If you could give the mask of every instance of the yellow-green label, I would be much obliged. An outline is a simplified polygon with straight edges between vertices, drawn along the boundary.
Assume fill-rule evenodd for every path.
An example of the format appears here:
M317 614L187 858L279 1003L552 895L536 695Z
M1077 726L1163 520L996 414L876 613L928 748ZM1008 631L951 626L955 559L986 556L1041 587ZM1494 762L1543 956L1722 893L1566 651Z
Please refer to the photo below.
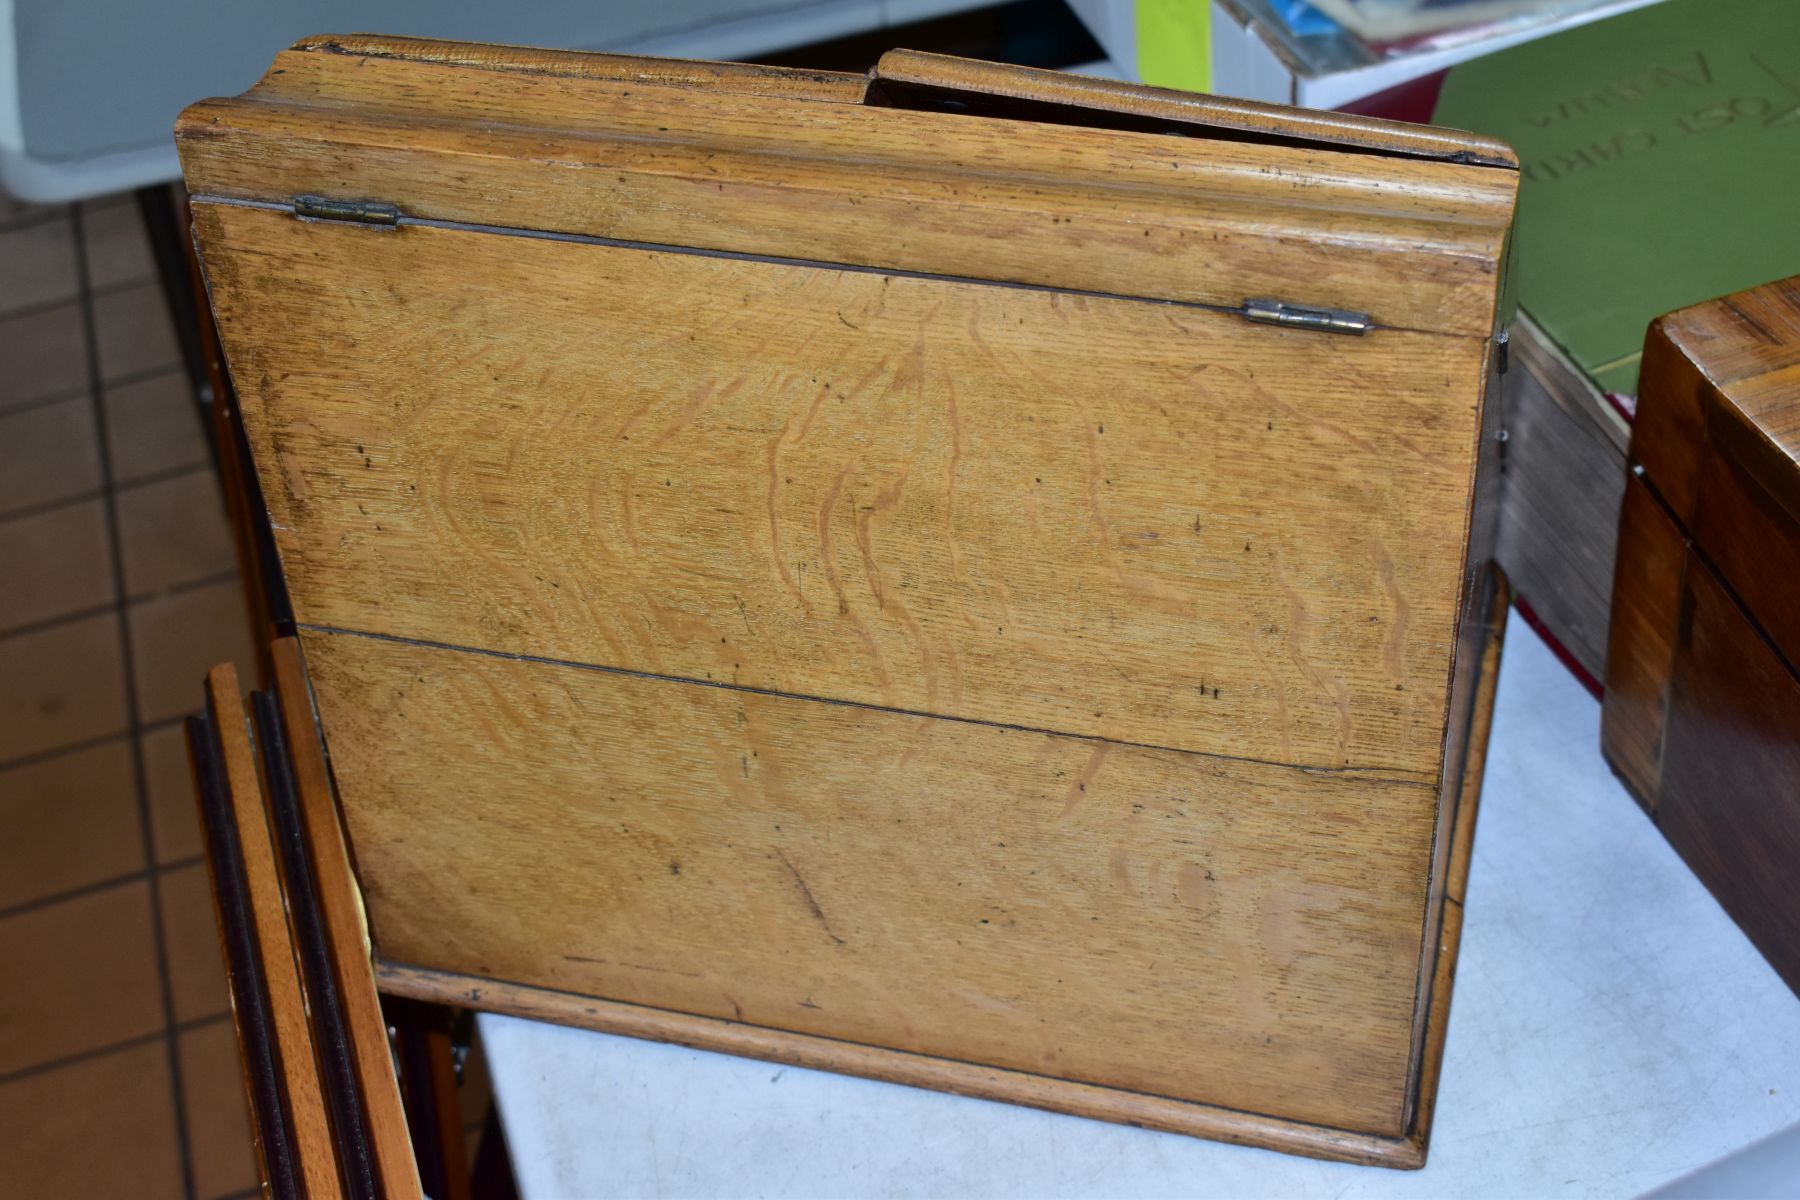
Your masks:
M1211 90L1211 0L1135 0L1137 57L1139 74L1144 82L1160 86L1203 92Z

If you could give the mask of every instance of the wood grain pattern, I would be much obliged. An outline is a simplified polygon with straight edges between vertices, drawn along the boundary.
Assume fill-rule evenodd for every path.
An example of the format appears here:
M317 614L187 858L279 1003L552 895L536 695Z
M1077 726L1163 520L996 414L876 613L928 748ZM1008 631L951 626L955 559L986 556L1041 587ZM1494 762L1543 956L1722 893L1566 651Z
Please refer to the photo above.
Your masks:
M1443 879L1441 891L1434 891L1434 909L1428 910L1427 929L1436 931L1427 975L1422 978L1416 1082L1408 1118L1408 1140L1422 1167L1433 1127L1462 932L1475 828L1479 809L1503 643L1511 602L1511 590L1502 571L1490 564L1484 567L1471 610L1467 639L1480 665L1469 681L1467 702L1456 707L1458 752L1453 760L1461 763L1451 803L1446 804L1437 835L1445 848L1435 877Z
M1672 514L1790 663L1800 663L1800 568L1800 279L1782 281L1668 315L1653 325L1647 340L1645 370L1657 373L1642 407L1632 452Z
M1609 683L1603 715L1603 748L1609 761L1684 859L1794 991L1800 992L1800 895L1794 887L1793 864L1800 852L1800 791L1800 676L1772 647L1702 552L1635 478L1627 497L1611 670L1620 671L1620 684Z
M222 347L211 314L197 248L190 237L182 243L191 309L195 316L195 338L200 364L212 396L206 414L224 506L230 525L247 620L257 656L258 684L271 678L271 665L267 659L267 646L273 634L271 616L285 600L279 596L279 581L266 578L264 557L259 551L259 534L267 523L259 519L260 497L252 463L241 449L240 419ZM181 195L177 228L191 224L191 211L185 193Z
M1743 606L1750 612L1780 658L1791 664L1800 664L1800 523L1800 514L1785 507L1753 478L1741 460L1732 456L1723 438L1715 438L1703 458L1695 507L1687 522L1688 533ZM1790 394L1800 398L1800 376L1789 384Z
M339 635L303 635L383 959L517 982L1388 1134L1400 1132L1434 795L1429 787L1250 764ZM474 801L454 824L441 820L445 776Z
M269 490L267 497L300 622L1320 768L1374 771L1429 782L1437 776L1462 557L1461 526L1440 519L1467 504L1474 406L1432 402L1452 379L1479 371L1480 347L1393 333L1357 341L1258 328L1219 314L1139 303L421 228L389 233L302 223L268 212L208 204L200 210L214 297ZM357 353L344 353L340 313L364 311ZM253 341L245 326L273 319L285 336Z
M1634 468L1642 468L1642 475L1654 481L1655 495L1678 521L1693 510L1709 432L1704 403L1713 390L1698 362L1661 334L1659 323L1653 322L1647 335L1641 373L1643 379L1628 454Z
M1230 1143L1281 1150L1317 1158L1396 1168L1418 1168L1424 1164L1423 1148L1412 1139L1382 1137L1092 1085L977 1064L904 1053L690 1014L672 1012L509 982L383 962L377 967L383 991L448 1005L508 1013L515 1016L976 1097Z
M362 34L313 36L295 43L293 51L344 55L357 59L379 59L429 63L475 70L629 82L647 85L698 87L714 93L781 96L793 100L812 100L862 104L869 80L865 74L786 68L747 63L702 61Z
M336 1148L320 1084L304 988L288 924L280 874L264 804L255 751L250 740L235 668L228 663L214 667L207 677L208 700L215 719L239 841L262 977L267 993L296 1166L307 1195L317 1197L339 1196L341 1187Z
M1664 376L1654 388L1656 403L1641 410L1632 453L1658 483L1658 490L1680 519L1692 512L1697 500L1694 490L1711 446L1741 469L1785 511L1800 521L1800 275L1674 312L1652 324L1644 353Z
M1505 376L1502 401L1508 435L1496 556L1515 587L1571 656L1595 679L1604 678L1621 499L1627 475L1626 425L1602 397L1563 387L1546 387L1541 369L1521 361ZM1513 345L1528 344L1516 336Z
M1800 275L1779 280L1672 313L1656 322L1657 334L1694 363L1712 385L1729 396L1738 415L1736 422L1741 429L1780 451L1791 462L1800 461L1800 407L1791 388L1795 368L1800 366Z
M911 270L1235 307L1259 295L1370 312L1381 325L1486 337L1493 331L1498 260L1517 190L1514 172L1442 163L834 104L808 104L803 122L788 99L550 74L468 70L452 64L293 50L244 98L203 102L185 111L177 132L189 189L199 195L287 200L298 194L405 200L404 211L419 217Z
M360 890L353 874L297 640L279 637L271 643L272 678L292 763L317 902L335 970L338 1000L351 1046L364 1123L380 1190L385 1200L401 1200L422 1195L372 969L372 951L365 924Z
M665 1010L505 980L388 962L377 966L384 991L443 1004L477 1008L819 1069L830 1070L1248 1145L1271 1146L1315 1157L1402 1168L1422 1167L1428 1146L1462 925L1463 906L1508 601L1506 588L1495 580L1485 614L1481 673L1473 685L1467 737L1471 748L1458 788L1461 800L1451 827L1447 905L1439 928L1417 1095L1405 1136L1390 1137L1360 1133L1164 1097L1095 1086L1068 1079L808 1035L785 1028L764 1028L738 1020Z
M1673 845L1787 983L1800 994L1800 892L1794 864L1800 863L1800 677L1767 647L1719 579L1703 560L1691 562L1683 604L1687 613L1670 678L1657 822Z
M1653 812L1660 787L1666 690L1674 658L1684 574L1687 568L1686 537L1639 478L1632 476L1627 482L1621 513L1605 683L1602 728L1602 752L1640 805Z
M1509 169L1397 156L1387 134L1275 113L1199 138L849 103L836 80L341 38L290 50L248 96L192 107L178 131L209 283L292 596L385 987L469 997L491 986L496 1006L1328 1156L1421 1163L1459 924L1448 881L1464 866L1497 638L1490 576L1494 413L1486 409L1498 266L1517 178ZM1369 312L1375 328L1354 338L1248 324L1237 309L1257 296ZM394 227L294 219L298 194L392 202ZM1090 89L1070 83L1052 100L1066 119ZM1109 90L1102 103L1166 105L1167 97Z

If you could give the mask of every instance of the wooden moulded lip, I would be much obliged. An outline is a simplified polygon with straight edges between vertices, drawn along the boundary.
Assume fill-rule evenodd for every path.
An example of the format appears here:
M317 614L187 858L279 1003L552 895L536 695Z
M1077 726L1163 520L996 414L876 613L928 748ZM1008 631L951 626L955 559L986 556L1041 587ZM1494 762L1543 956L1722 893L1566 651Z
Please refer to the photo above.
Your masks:
M1125 103L1117 86L1083 81L1090 112L1133 109L1228 139L1006 120L861 104L868 79L724 64L644 65L648 60L349 37L313 38L280 55L261 83L241 97L202 101L183 112L176 134L190 191L201 196L285 203L300 194L394 202L410 217L900 270L941 271L948 261L970 277L1234 308L1259 295L1371 314L1376 326L1487 338L1494 321L1496 264L1512 214L1517 172L1437 159L1453 145L1498 163L1502 148L1419 127L1151 93ZM954 83L981 65L900 52L889 56L895 83L921 77L922 62ZM1007 86L1022 95L1057 97L1037 74L1008 68ZM1284 121L1304 127L1293 145L1241 140ZM806 102L808 120L794 120L795 102Z
M477 69L658 85L699 86L756 95L780 95L790 99L862 103L868 78L857 73L764 66L758 64L655 57L363 34L326 34L302 38L290 50L356 57L426 62Z
M377 962L377 979L385 992L431 1002L488 1011L649 1040L1054 1111L1136 1127L1362 1165L1414 1170L1425 1165L1425 1140L1420 1133L1398 1140L1081 1082L613 1001L577 994L395 963Z

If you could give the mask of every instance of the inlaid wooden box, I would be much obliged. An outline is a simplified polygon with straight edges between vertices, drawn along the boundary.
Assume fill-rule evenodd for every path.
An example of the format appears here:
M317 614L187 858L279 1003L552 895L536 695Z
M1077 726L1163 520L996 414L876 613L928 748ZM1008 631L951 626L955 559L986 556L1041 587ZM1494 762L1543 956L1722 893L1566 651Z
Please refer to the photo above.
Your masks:
M1424 1161L1505 600L1489 566L1498 282L1518 177L1506 147L1467 135L896 52L868 77L354 37L299 43L246 95L192 106L177 128L200 253L288 591L383 990L1294 1151L1401 1167Z
M1648 333L1621 525L1602 731L1606 757L1671 843L1791 987L1800 992L1800 490L1800 276L1686 308L1656 321Z

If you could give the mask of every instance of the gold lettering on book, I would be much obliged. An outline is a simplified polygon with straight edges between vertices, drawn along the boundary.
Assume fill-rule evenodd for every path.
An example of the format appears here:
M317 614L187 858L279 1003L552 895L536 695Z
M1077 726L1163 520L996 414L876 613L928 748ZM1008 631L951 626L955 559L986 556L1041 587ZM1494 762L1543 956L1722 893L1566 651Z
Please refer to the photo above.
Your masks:
M1525 114L1520 118L1527 124L1540 129L1570 122L1578 118L1640 102L1671 87L1701 87L1712 83L1713 73L1703 52L1695 50L1690 61L1678 66L1659 66L1559 100L1554 104L1534 114Z

